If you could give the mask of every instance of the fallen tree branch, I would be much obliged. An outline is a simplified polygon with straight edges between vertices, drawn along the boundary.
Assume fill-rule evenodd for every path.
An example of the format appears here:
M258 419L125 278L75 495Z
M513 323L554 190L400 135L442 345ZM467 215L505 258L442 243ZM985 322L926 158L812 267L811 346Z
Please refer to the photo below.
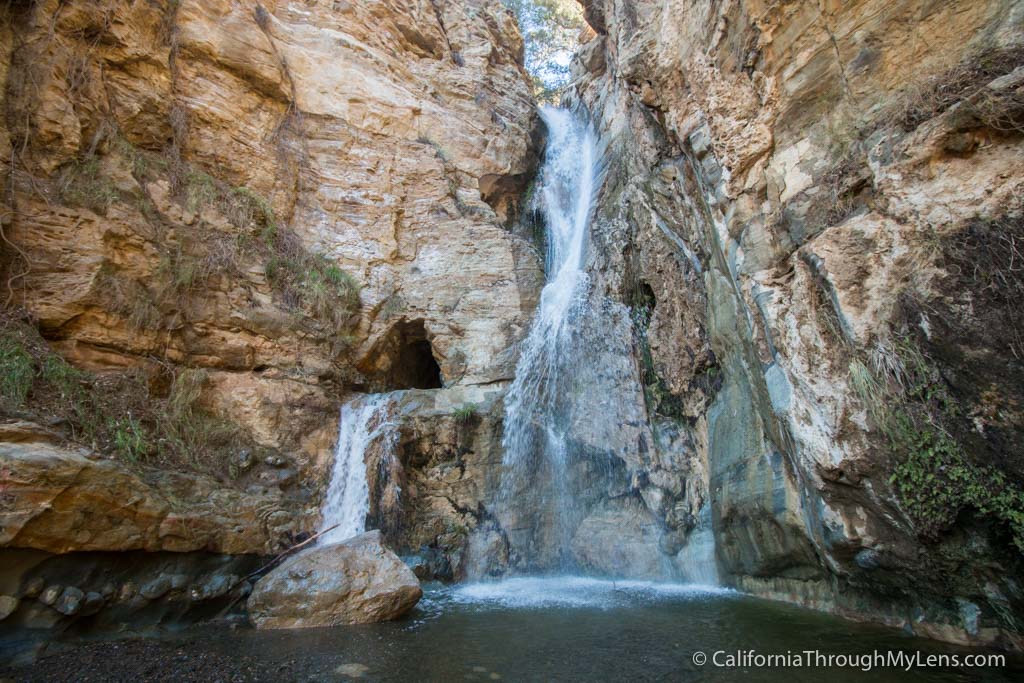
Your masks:
M282 551L269 562L253 572L239 579L229 588L229 592L234 590L242 583L261 575L292 553L312 543L322 536L340 526L340 524L336 524L313 535L307 539ZM248 596L238 595L225 607L216 615L215 619L219 619L227 614L242 598Z
M337 524L315 534L309 538L283 551L271 560L270 562L254 572L239 580L239 583L259 575L276 564L284 558L295 551L311 543L320 537L341 525Z

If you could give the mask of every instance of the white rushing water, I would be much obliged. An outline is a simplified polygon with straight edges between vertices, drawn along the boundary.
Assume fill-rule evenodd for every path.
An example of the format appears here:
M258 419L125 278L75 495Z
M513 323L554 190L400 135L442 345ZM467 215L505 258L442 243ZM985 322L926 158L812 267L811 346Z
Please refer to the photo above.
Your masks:
M513 382L505 401L503 470L497 512L519 570L572 574L578 570L577 557L586 556L589 539L577 536L577 530L603 492L622 490L624 469L615 470L615 456L600 452L602 444L615 444L617 426L645 419L645 411L634 406L642 391L631 357L634 351L628 311L623 305L594 296L586 269L588 232L603 174L603 157L597 136L575 111L545 107L540 110L548 132L548 142L538 179L536 201L544 217L547 234L546 283L531 327L522 347ZM705 506L687 544L676 558L664 557L664 575L678 577L702 586L718 583L710 509ZM612 538L589 545L589 552L613 552L618 547ZM582 591L587 585L600 594L603 584L580 583L581 579L572 584ZM501 590L490 583L477 591ZM630 570L627 562L616 568L627 574ZM559 595L565 594L565 581L558 585ZM538 584L545 592L553 584Z
M545 539L544 544L559 546L549 550L564 560L568 552L569 516L574 502L567 489L568 433L573 407L566 386L576 375L576 333L581 316L585 314L588 279L583 267L588 225L601 175L601 157L594 132L570 110L544 107L539 111L548 129L548 143L538 187L547 229L547 280L530 331L524 341L512 386L506 399L503 494L512 497L529 488L538 471L543 471L549 491L535 497L550 509L533 513L547 516L545 527L557 537Z
M389 397L386 393L357 398L342 406L339 421L339 432L331 478L322 510L322 520L318 531L330 530L317 541L323 545L338 543L364 532L370 503L366 464L366 452L375 441L382 440L381 447L388 449L393 448L394 431L388 420Z
M734 594L731 590L711 585L667 583L639 580L612 580L580 576L555 576L551 577L517 577L495 582L470 583L453 589L449 598L458 603L520 609L559 607L564 608L611 608L640 601L649 602L665 600L692 599Z

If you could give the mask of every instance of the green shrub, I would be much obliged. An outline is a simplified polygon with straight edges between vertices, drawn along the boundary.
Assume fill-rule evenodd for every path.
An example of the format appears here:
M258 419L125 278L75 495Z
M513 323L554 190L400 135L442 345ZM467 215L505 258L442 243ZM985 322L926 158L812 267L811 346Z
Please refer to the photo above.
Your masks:
M221 193L214 178L205 172L193 170L189 170L185 178L185 208L191 212L198 213L210 206L217 200Z
M42 422L57 422L67 427L69 440L132 463L169 465L218 474L227 473L230 456L242 447L257 448L238 426L205 410L200 401L207 375L203 370L162 368L156 374L138 369L96 375L74 368L51 350L32 325L0 312L0 386L3 392L0 414L16 410ZM160 386L167 387L165 397L158 394Z
M135 329L158 330L164 326L164 310L188 311L186 296L200 283L217 272L230 272L243 257L264 261L267 280L286 305L327 323L333 336L341 336L360 307L360 287L354 278L324 256L311 253L295 234L279 225L270 201L247 186L234 187L172 155L170 161L136 147L115 131L110 137L112 152L130 162L137 181L148 179L155 171L168 172L174 199L188 211L200 214L207 209L215 210L242 232L229 234L205 229L177 234L174 242L168 243L163 220L144 191L138 198L139 208L155 228L155 244L162 251L156 283L144 283L126 276L107 265L99 272L96 289L104 296L103 304L124 318ZM68 165L61 174L62 198L71 203L87 205L101 212L120 196L115 187L101 172L100 159L92 155Z
M95 290L104 297L104 301L112 311L123 317L135 330L159 330L163 323L163 316L148 289L140 281L122 276L111 266L105 265L98 271Z
M86 377L84 373L72 367L62 358L56 355L46 356L42 364L41 379L51 385L63 398L74 399L81 395L81 384Z
M91 155L82 159L74 161L64 167L59 177L59 189L61 200L68 204L84 207L104 216L111 205L121 197L117 188L109 178L103 174L97 157Z
M150 437L145 427L136 419L130 415L110 419L110 425L113 441L113 448L116 454L128 461L134 463L144 459L149 453L151 448Z
M0 392L4 404L13 408L18 408L24 405L32 386L35 373L33 360L19 339L13 335L4 334L0 339Z
M972 463L963 447L944 426L957 420L957 406L945 388L940 372L909 337L899 337L888 346L879 345L872 351L870 364L857 359L850 362L850 383L859 400L865 407L874 424L888 440L895 461L888 481L921 536L933 539L952 526L963 509L970 509L1006 524L1018 549L1024 552L1024 491L1018 483L1007 480L1005 474L997 469Z
M477 413L478 408L476 404L469 403L471 404L465 404L456 409L451 413L456 422L460 424L465 424L471 421Z

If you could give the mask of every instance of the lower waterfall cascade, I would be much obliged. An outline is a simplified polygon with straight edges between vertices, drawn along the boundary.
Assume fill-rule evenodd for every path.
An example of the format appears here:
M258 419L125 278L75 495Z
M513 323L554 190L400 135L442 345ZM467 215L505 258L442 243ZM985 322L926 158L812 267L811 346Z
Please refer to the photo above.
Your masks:
M370 495L367 478L366 454L368 447L376 441L382 440L384 449L393 449L395 434L393 426L388 420L389 394L375 394L352 399L340 408L339 431L331 477L322 508L322 518L318 531L321 535L318 543L325 545L342 542L366 531L366 519L370 509Z

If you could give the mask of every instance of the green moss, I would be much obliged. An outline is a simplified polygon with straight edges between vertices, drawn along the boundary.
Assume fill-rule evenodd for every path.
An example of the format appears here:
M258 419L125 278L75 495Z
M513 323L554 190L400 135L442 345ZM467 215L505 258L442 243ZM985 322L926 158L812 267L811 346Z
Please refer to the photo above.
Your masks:
M684 411L682 398L674 394L663 377L656 371L647 332L653 312L653 295L648 288L641 288L634 298L631 315L636 343L640 352L641 374L646 404L649 412L676 419L682 419Z

